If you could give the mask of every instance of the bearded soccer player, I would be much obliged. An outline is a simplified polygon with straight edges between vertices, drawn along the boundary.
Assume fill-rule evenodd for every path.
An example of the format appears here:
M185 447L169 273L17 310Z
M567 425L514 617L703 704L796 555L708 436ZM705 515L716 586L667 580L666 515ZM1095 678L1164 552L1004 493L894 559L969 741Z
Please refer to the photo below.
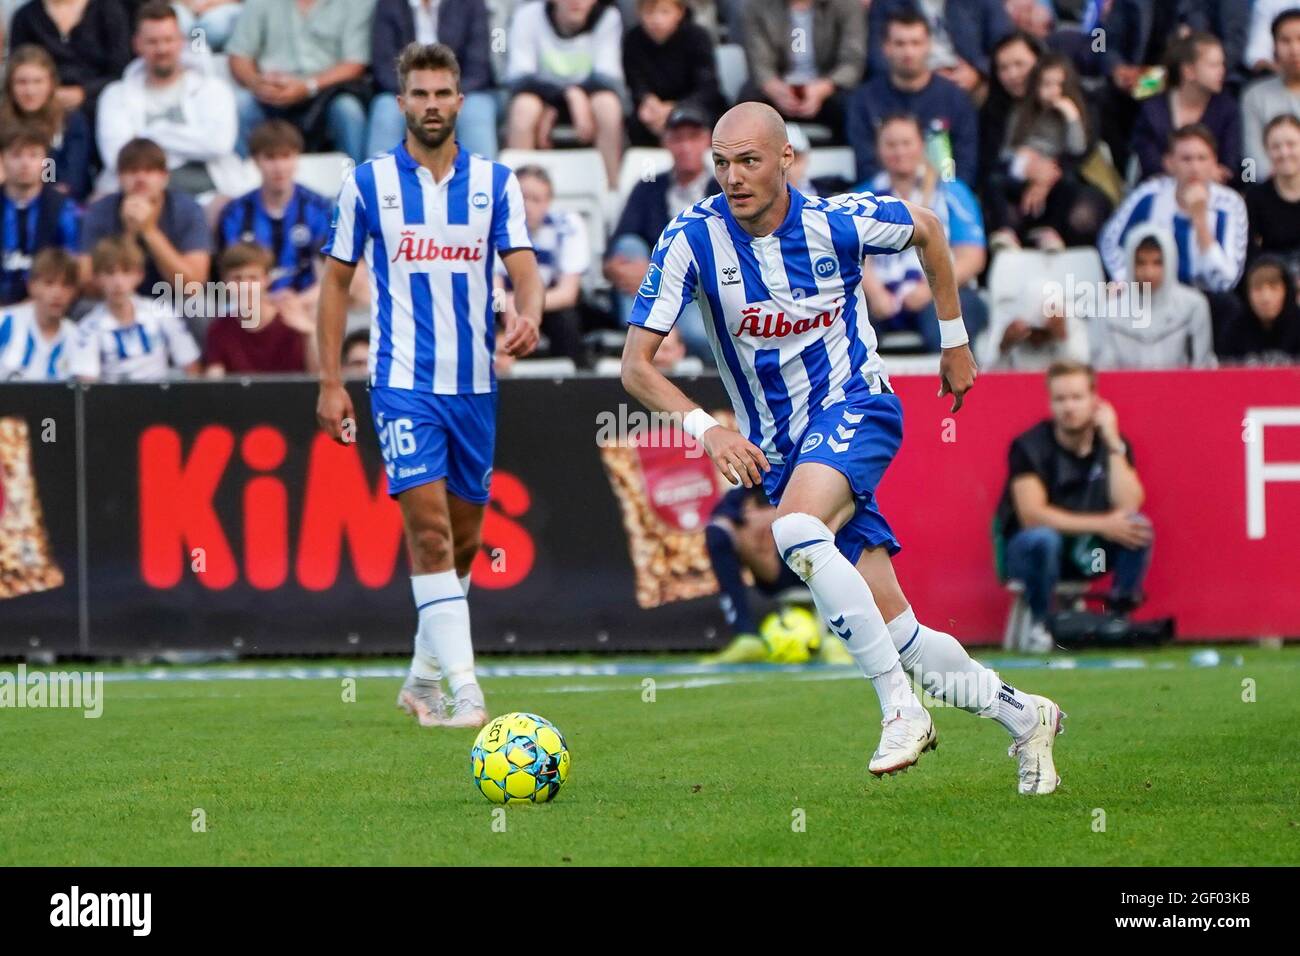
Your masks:
M365 256L371 295L369 395L391 495L400 505L412 567L412 589L418 620L412 667L397 702L423 726L479 727L489 719L475 674L467 597L472 563L480 548L483 513L491 481L497 398L493 361L495 324L491 296L494 257L500 253L515 290L516 316L506 325L504 347L512 356L525 356L536 346L544 291L526 230L521 189L509 168L466 151L453 136L463 100L458 63L449 46L412 44L402 51L397 66L407 130L404 142L358 166L344 181L334 214L319 302L320 389L317 410L319 425L340 442L355 415L339 369L350 282L357 262ZM445 673L452 701L448 711L440 683Z
M954 413L977 376L960 311L949 246L939 220L929 209L863 192L828 199L806 198L787 183L793 155L780 114L764 104L743 103L726 112L714 129L712 147L715 176L724 190L683 211L664 229L636 299L623 358L622 380L629 393L654 411L677 414L729 482L762 486L779 511L771 529L781 558L809 586L819 611L873 685L881 703L883 733L868 768L876 777L906 769L937 743L933 721L914 693L911 674L937 699L998 721L1013 736L1021 794L1050 794L1058 783L1052 747L1063 716L1054 702L1004 685L994 672L973 660L953 637L919 623L897 581L890 558L901 547L877 506L874 491L902 441L902 414L879 357L860 282L863 257L916 247L935 300L942 333L940 396L951 394ZM654 368L653 357L687 302L698 297L717 365L735 411L737 429L721 426Z

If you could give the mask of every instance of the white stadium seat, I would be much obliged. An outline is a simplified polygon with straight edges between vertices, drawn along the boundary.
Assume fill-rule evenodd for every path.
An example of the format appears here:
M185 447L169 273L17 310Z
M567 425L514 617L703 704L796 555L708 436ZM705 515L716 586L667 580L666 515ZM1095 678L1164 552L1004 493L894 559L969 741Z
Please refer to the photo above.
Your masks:
M631 192L639 182L650 179L671 169L672 163L671 155L668 150L657 147L630 147L623 155L620 171L618 188L616 194L616 208L612 210L611 220L615 220L625 204Z
M852 183L856 178L856 161L852 147L819 147L810 150L807 175L811 179L829 176L838 176Z
M735 103L741 88L749 76L743 47L738 44L720 44L715 47L715 64L722 93L727 103Z
M354 165L350 157L341 151L322 153L305 154L300 157L297 174L295 178L297 182L329 198L336 197L345 177Z
M544 168L550 176L556 197L584 197L603 196L606 177L604 165L599 153L593 149L534 150L506 149L501 151L498 161L514 170L527 165L535 165Z
M337 196L344 178L353 165L352 160L345 153L338 152L304 153L299 158L298 170L295 181L332 200ZM244 193L261 186L261 174L252 158L243 162ZM237 190L234 195L242 194Z

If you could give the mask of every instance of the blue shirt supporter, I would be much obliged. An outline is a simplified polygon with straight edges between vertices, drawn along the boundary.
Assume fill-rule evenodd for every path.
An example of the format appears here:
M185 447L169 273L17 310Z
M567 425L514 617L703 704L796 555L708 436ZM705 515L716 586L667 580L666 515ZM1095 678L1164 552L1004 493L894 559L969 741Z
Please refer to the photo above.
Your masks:
M264 206L261 190L254 190L230 202L222 212L217 231L218 253L237 242L254 242L270 250L275 258L269 291L274 292L286 288L299 292L309 288L317 282L316 261L318 252L329 238L332 204L329 199L299 184L295 188L282 216L273 217Z
M75 201L52 185L46 184L33 200L21 205L11 198L8 190L0 191L0 242L3 246L3 258L0 262L0 304L6 305L21 301L27 297L27 279L33 256L42 249L56 246L72 252L76 252L79 235L79 212Z

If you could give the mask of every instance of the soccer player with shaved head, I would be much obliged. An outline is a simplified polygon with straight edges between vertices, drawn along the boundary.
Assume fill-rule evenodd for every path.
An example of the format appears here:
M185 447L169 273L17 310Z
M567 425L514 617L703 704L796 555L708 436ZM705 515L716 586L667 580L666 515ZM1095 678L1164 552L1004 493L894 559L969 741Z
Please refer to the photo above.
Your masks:
M627 391L653 411L678 414L724 476L747 487L761 485L778 510L771 530L782 559L807 584L824 619L870 680L881 702L883 733L867 769L877 776L905 770L937 742L933 722L913 691L914 676L933 697L999 722L1013 736L1021 794L1051 793L1058 783L1052 751L1062 714L1053 701L1012 688L973 659L953 637L918 622L894 575L891 557L901 547L877 505L875 490L902 441L902 412L877 351L860 279L864 256L916 248L934 298L941 330L940 396L951 394L955 414L976 378L944 228L932 211L903 201L859 192L825 199L805 197L788 182L793 153L779 113L752 101L732 108L716 123L711 144L715 176L723 190L682 211L663 231L634 304L621 376ZM708 337L737 418L735 429L718 423L655 368L653 360L660 343L690 300L698 298Z

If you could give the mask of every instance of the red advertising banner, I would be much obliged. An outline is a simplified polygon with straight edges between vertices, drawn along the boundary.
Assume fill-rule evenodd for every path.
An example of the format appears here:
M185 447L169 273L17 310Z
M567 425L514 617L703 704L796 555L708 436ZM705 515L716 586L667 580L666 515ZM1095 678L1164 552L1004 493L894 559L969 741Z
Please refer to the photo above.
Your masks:
M1143 510L1156 526L1153 560L1145 585L1150 598L1136 617L1176 617L1179 638L1198 639L1300 635L1300 368L1102 373L1097 384L1101 395L1115 405L1121 430L1130 443L1147 498ZM949 415L950 400L937 398L934 377L900 376L891 379L905 408L905 440L900 454L887 473L879 493L882 509L904 545L895 563L901 583L922 620L938 622L966 643L984 643L999 639L1010 599L995 577L991 523L1007 477L1007 452L1013 437L1049 415L1044 375L1024 373L981 376L962 411Z

